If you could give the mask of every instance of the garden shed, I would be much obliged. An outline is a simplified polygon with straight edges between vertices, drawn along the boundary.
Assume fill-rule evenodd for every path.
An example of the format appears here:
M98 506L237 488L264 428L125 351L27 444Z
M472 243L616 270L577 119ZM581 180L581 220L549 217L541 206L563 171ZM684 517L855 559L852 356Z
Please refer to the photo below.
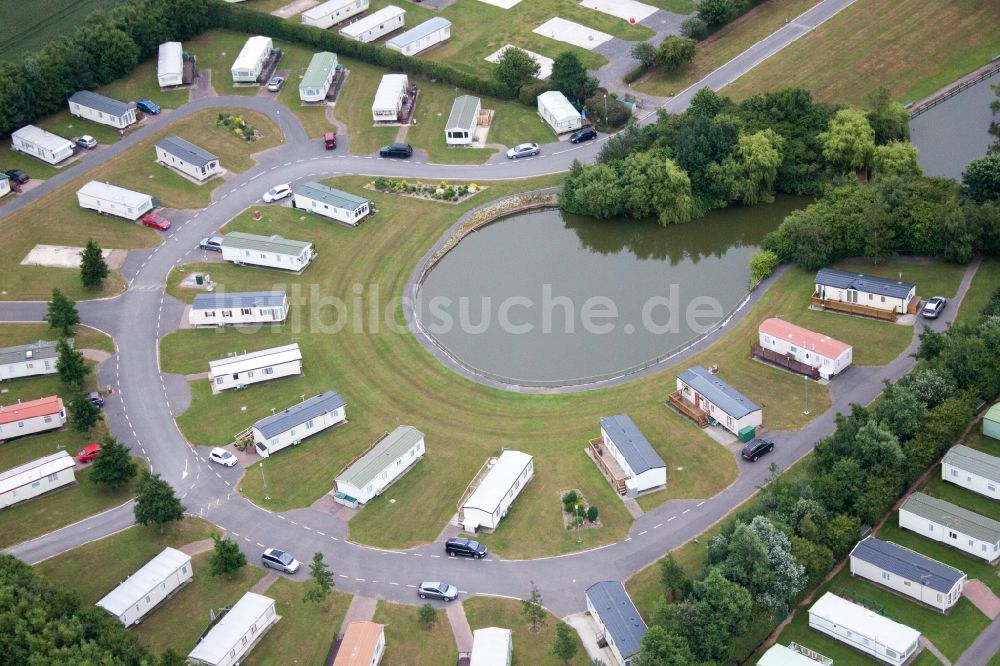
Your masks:
M274 599L248 591L201 639L187 657L189 662L211 666L230 666L242 662L245 655L249 653L270 627L278 621Z
M325 100L328 94L336 73L337 63L337 54L325 51L314 54L299 85L299 96L301 101L306 103L321 102Z
M413 56L449 39L451 35L451 22L443 17L432 17L432 18L388 40L385 44L386 48L396 51L408 56Z
M263 67L272 53L274 43L270 37L262 36L253 36L248 39L238 55L231 68L233 83L255 83L261 75Z
M302 355L297 342L288 345L247 353L235 355L210 362L209 378L213 393L229 389L239 389L252 384L301 374Z
M850 554L850 570L852 574L888 588L899 594L910 597L944 612L954 606L962 596L966 580L966 573L897 544L869 536L857 544Z
M355 621L348 624L342 639L332 666L378 666L385 651L386 643L384 629L384 625L369 621Z
M920 492L912 493L899 508L899 526L933 540L948 544L962 551L991 563L1000 558L1000 522L982 515Z
M667 473L665 463L629 416L624 414L600 418L601 438L590 441L590 452L619 494L627 494L632 497L644 492L665 487L667 483Z
M155 146L155 150L157 161L201 182L207 180L220 172L219 157L176 135L170 135L159 140Z
M64 450L51 455L40 458L5 471L0 472L0 509L34 498L61 487L75 482L73 458Z
M549 91L537 96L537 109L540 116L553 130L558 135L577 130L582 127L582 116L563 94L558 91Z
M254 423L251 430L257 451L262 457L266 457L286 447L298 444L303 440L326 429L346 421L346 403L336 391L327 391Z
M400 425L393 431L384 435L365 453L347 466L335 479L335 490L355 499L360 504L364 504L374 498L421 460L425 452L424 433L412 426Z
M809 610L809 626L835 639L882 661L899 666L908 660L919 648L920 632L908 626L898 623L862 606L856 604L827 591Z
M268 292L237 292L196 295L190 308L188 318L191 326L218 326L280 322L285 320L288 310L288 303L286 293L282 291L270 291Z
M299 273L307 267L315 255L312 242L286 239L277 235L265 236L240 232L231 232L223 237L221 249L223 259L238 264L243 264L288 270Z
M137 623L154 608L169 597L192 578L191 556L168 546L160 553L95 604L112 615L126 627Z
M66 422L67 415L63 401L59 396L55 395L28 401L16 403L0 407L0 441L61 428Z
M472 143L481 108L481 98L469 95L462 95L455 99L445 127L446 145L468 145Z
M694 366L683 371L676 376L676 391L670 397L670 404L703 427L714 422L737 436L746 427L757 428L762 424L762 408L731 386L702 366Z
M956 445L947 452L942 461L942 479L993 499L1000 499L1000 458L963 445Z
M759 347L801 364L815 369L820 377L827 379L851 366L853 350L852 346L819 333L814 332L779 318L768 318L759 325Z
M509 509L511 505L533 476L533 456L522 452L507 449L497 458L489 460L477 478L479 482L460 505L458 518L461 526L466 532L476 532L481 529L491 530L496 528Z
M1000 441L1000 402L992 406L985 414L982 421L982 431L984 435Z
M512 661L513 643L512 631L506 628L492 627L476 629L473 633L473 644L470 659L470 666L511 666Z
M618 581L603 581L595 583L586 589L586 603L588 611L599 628L599 639L604 638L616 659L618 666L631 666L633 658L640 652L642 641L648 630L646 625L622 583Z
M374 41L385 35L404 27L405 23L405 10L393 5L389 5L373 13L347 25L339 31L340 35L346 38L365 43Z
M301 20L303 24L325 29L363 12L369 8L369 0L330 0L307 10L301 14Z
M351 226L357 226L372 210L370 200L315 182L306 182L295 186L293 197L293 207L318 214Z
M159 45L158 49L157 72L158 85L162 88L178 86L184 84L183 77L184 69L183 50L181 42L166 42Z
M74 147L71 141L33 125L28 125L19 129L11 134L11 151L28 154L50 164L57 164L72 156L74 152Z
M383 76L377 89L372 106L372 113L373 121L377 123L398 123L400 111L403 107L409 85L407 74L388 74Z
M152 197L147 194L130 190L107 183L96 181L90 181L77 191L78 203L83 208L90 209L102 214L109 214L134 221L153 208L154 204Z
M124 129L137 121L135 105L119 101L91 91L78 91L69 98L69 109L72 115L84 118L119 129Z
M33 343L4 348L0 348L0 381L32 376L53 374L57 373L56 362L58 355L56 341L41 340ZM72 340L67 340L68 344L72 345Z

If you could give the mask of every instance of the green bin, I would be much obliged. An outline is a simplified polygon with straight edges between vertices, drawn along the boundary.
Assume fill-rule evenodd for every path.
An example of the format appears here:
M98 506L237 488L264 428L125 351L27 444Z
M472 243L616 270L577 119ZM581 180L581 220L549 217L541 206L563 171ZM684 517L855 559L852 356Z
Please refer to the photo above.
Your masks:
M751 441L755 436L756 432L754 426L747 426L739 430L738 436L739 441L745 443Z
M203 285L204 281L203 275L199 274L195 276L195 279L196 285Z

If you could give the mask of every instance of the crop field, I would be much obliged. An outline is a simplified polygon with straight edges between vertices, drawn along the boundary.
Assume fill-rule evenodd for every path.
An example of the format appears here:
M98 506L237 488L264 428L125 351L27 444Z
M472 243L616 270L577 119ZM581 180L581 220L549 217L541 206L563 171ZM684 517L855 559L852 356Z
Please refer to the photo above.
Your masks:
M0 62L15 60L22 56L24 52L38 49L47 42L70 32L93 11L113 7L119 4L123 4L124 0L38 0L34 2L3 2L3 19L0 23Z

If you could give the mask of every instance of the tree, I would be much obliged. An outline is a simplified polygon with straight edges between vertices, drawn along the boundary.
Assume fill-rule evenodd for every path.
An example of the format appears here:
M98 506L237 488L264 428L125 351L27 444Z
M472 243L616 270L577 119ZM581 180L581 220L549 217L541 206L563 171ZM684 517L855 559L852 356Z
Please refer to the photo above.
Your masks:
M906 141L895 141L882 145L876 146L873 155L874 172L880 176L891 175L914 177L921 175L921 170L918 164L919 150L912 144Z
M830 121L828 130L820 134L819 138L823 145L823 155L832 165L846 171L851 170L861 173L865 172L871 165L875 147L874 132L864 113L854 109L842 109L836 113Z
M567 665L577 653L578 649L577 638L572 630L566 623L560 622L556 625L556 634L552 652Z
M624 214L624 198L625 194L619 184L618 174L612 166L605 164L593 164L583 165L574 161L559 197L559 204L562 209L571 213L591 216L601 220Z
M436 624L438 617L437 612L431 604L427 603L418 608L418 622L425 630L429 630Z
M655 60L656 64L669 70L676 69L691 62L696 54L696 41L688 37L668 36L661 43L657 50Z
M722 25L731 21L745 12L747 8L747 4L746 0L702 0L698 6L698 17L709 26L717 26Z
M788 601L803 587L803 567L796 562L791 552L791 543L787 535L776 528L769 518L759 514L749 524L739 523L731 536L718 535L710 545L710 558L719 562L719 569L726 578L746 588L753 596L755 601L763 607L776 610L784 608Z
M694 202L691 193L691 182L687 174L668 158L662 150L632 153L618 164L618 189L625 210L630 216L641 219L655 215L662 226L691 221Z
M172 487L157 474L152 474L147 470L143 470L136 488L134 511L136 522L140 525L146 525L153 524L158 526L162 535L165 525L171 522L181 520L184 515L185 508L176 496Z
M528 598L522 600L522 614L527 622L529 623L531 632L537 633L539 629L546 622L546 611L542 605L542 598L538 589L534 582L531 580L531 590Z
M211 537L214 543L213 550L210 560L210 571L213 576L220 576L224 575L231 581L234 577L235 573L247 564L246 558L236 542L227 538L222 538L218 533L212 533Z
M74 431L82 433L88 432L101 420L102 416L100 408L93 404L88 397L82 394L76 394L69 402L67 406L69 413L68 418L70 426Z
M824 544L831 550L835 557L839 557L845 553L855 544L859 537L860 523L856 517L849 516L843 513L838 513L829 520L821 536Z
M65 338L60 338L56 347L57 354L56 369L61 382L70 388L79 391L82 387L86 377L90 372L90 368L86 364L84 357L79 351L75 350Z
M893 384L887 381L881 398L876 405L875 412L876 417L888 426L891 431L900 440L910 439L919 431L926 417L926 408L914 391L899 383Z
M978 203L982 203L986 201L1000 199L1000 153L971 160L962 175L963 190L966 196Z
M749 265L751 276L751 287L756 287L763 280L770 276L779 263L777 255L772 250L763 250L752 255L749 261Z
M890 213L882 207L876 206L871 209L867 225L863 231L864 245L864 256L871 259L877 265L880 260L895 255L896 241L895 227Z
M303 601L310 601L318 603L325 601L328 598L330 590L334 587L334 574L329 569L321 552L315 552L310 567L310 576L312 583L311 587L303 597Z
M499 59L493 66L493 77L512 90L516 91L536 77L540 71L540 64L524 50L515 47L511 47L506 49Z
M796 561L804 567L807 580L817 582L831 569L836 559L828 547L803 537L795 536L792 540L791 551Z
M91 481L108 487L114 490L124 486L137 476L138 470L137 462L131 458L130 449L122 444L110 434L101 439L101 451L93 463L90 477Z
M89 239L81 255L81 281L84 287L92 289L96 289L101 287L104 280L109 274L109 268L103 257L101 249L93 239Z
M640 64L643 68L647 69L651 67L656 63L657 55L657 48L649 42L637 42L632 48L630 53Z
M941 256L947 261L960 264L966 264L972 260L974 254L978 248L980 235L979 221L974 213L977 207L970 205L962 206L941 206L939 220L939 242Z
M678 564L672 554L669 554L660 561L660 582L664 589L666 602L675 602L683 600L687 595L691 588L691 582L683 568Z
M783 138L770 128L750 135L741 134L722 168L727 171L731 187L731 197L746 205L755 205L760 202L773 200L773 187L782 159Z
M599 511L597 507L593 505L588 507L586 514L587 520L592 523L596 522L599 515Z
M58 330L62 336L67 337L73 335L74 326L80 322L79 316L74 302L69 299L57 288L53 289L52 298L48 304L48 311L45 317L51 328Z
M711 567L705 578L693 584L691 596L682 602L668 606L663 626L668 632L675 633L685 638L695 658L694 663L701 661L720 661L728 652L733 639L743 635L749 629L754 607L753 600L749 591L740 585L727 579L717 567Z
M954 394L956 389L950 379L946 377L937 370L932 368L922 368L912 371L905 376L897 383L915 393L918 398L928 409L932 409Z
M902 104L892 99L887 88L882 87L869 97L870 106L873 110L867 116L875 134L875 140L877 144L883 144L891 142L904 142L909 140L909 124L910 114Z
M663 627L655 625L649 628L642 641L638 662L640 666L688 666L694 663L695 659L687 642L683 637L668 631Z
M707 36L708 32L708 27L703 19L696 16L690 16L683 21L681 25L681 34L686 37L692 38L696 40L700 40Z
M559 54L553 61L552 70L549 80L551 89L562 92L571 100L575 100L578 105L593 95L598 85L597 80L587 74L586 69L574 53L566 51Z

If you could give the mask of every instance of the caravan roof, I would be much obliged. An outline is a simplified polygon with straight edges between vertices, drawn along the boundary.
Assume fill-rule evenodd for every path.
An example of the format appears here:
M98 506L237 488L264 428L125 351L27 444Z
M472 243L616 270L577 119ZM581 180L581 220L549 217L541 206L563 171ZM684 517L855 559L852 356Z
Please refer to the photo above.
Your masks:
M13 133L11 138L18 138L52 152L58 152L68 148L72 149L73 145L69 140L52 133L33 125L26 125Z
M181 42L166 42L159 45L158 52L158 63L157 68L158 76L169 75L174 75L179 76L183 74L183 51Z
M190 563L191 557L184 553L168 546L160 553L95 604L100 607L117 616L121 615L130 607L149 594L151 590L184 565Z
M628 415L617 415L601 418L600 423L635 474L640 474L651 469L661 468L665 467L665 463Z
M262 36L253 36L248 39L234 62L232 66L232 70L241 69L253 69L259 62L263 52L272 50L273 43L270 37Z
M285 432L316 417L333 411L347 405L342 397L335 391L328 391L322 394L312 397L289 408L258 421L252 426L260 431L262 436L268 439Z
M481 102L480 98L469 95L462 95L455 99L446 124L446 130L457 129L468 129L474 126L478 119L478 115L481 107Z
M327 204L335 207L352 211L367 203L370 200L315 182L305 182L293 188L295 194Z
M238 373L263 367L302 359L302 355L297 343L233 356L228 358L210 361L210 377L231 373Z
M300 88L318 88L324 86L331 71L335 69L337 65L337 55L331 52L320 52L313 55L302 79L300 83Z
M149 201L150 195L130 190L107 183L96 181L90 181L80 188L79 193L97 198L106 201L110 201L129 208L140 208Z
M43 457L2 472L0 472L0 493L5 493L41 479L48 476L73 467L75 463L72 457L64 450L54 454Z
M412 426L406 425L401 425L378 442L374 447L346 469L337 477L336 481L342 481L358 488L363 488L377 477L380 472L389 464L402 456L424 437L424 433Z
M0 365L6 365L31 360L55 358L58 356L57 347L57 341L40 340L33 343L4 348L0 348ZM72 347L72 339L67 341Z
M463 508L470 508L479 509L489 513L493 513L511 489L514 483L532 461L533 456L522 452L509 450L502 453L475 490L463 504Z
M994 482L1000 482L1000 457L993 456L981 451L962 445L956 445L947 452L943 459L943 463L949 464L964 471L970 472Z
M303 251L312 246L311 242L286 239L277 235L265 236L240 232L230 232L223 237L222 247L228 248L269 252L286 255L299 256Z
M195 659L212 664L220 663L246 633L254 622L275 603L273 599L248 591L209 631L189 654L189 659Z
M396 108L400 99L406 92L408 85L408 77L404 74L388 74L383 76L377 89L372 107L375 109L392 108Z
M442 17L438 16L425 21L410 29L387 41L385 45L388 47L402 49L411 44L441 29L452 25L450 21Z
M402 14L405 14L405 10L393 5L389 5L379 10L348 25L339 31L344 35L351 38L356 38L371 29Z
M680 373L676 376L734 419L738 419L762 408L734 388L701 366L691 366Z
M220 308L251 307L281 307L285 305L286 299L285 291L270 291L268 292L238 292L207 294L196 294L191 307L195 310L208 310Z
M908 626L896 622L862 606L858 605L827 591L809 610L809 615L815 615L863 636L877 638L878 642L894 650L900 654L906 654L907 650L919 639L920 632Z
M58 396L49 396L42 398L0 407L0 424L5 424L32 418L54 414L64 409L63 400Z

